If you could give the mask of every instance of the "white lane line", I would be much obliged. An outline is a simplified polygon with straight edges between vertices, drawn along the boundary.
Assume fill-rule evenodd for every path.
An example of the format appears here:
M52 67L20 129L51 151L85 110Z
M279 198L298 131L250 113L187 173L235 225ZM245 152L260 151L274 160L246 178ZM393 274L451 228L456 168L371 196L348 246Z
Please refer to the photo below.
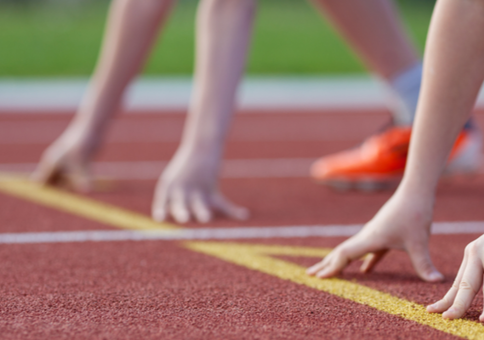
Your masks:
M225 160L223 161L221 174L223 178L239 179L244 178L305 178L309 177L309 170L311 165L318 158L280 158L278 159L245 159ZM92 172L95 178L103 179L122 180L154 180L158 178L168 163L163 161L140 161L138 162L96 162L92 164ZM0 173L11 173L28 174L35 170L37 163L19 163L17 164L0 164ZM484 173L484 161L477 173L480 174Z
M350 75L333 77L292 77L288 76L270 77L247 77L240 86L239 107L244 110L271 111L275 109L326 109L330 110L347 109L378 109L395 106L395 100L385 84L376 78L363 75ZM43 113L47 111L54 113L62 113L71 112L78 107L86 90L89 80L85 78L58 79L54 78L38 79L5 79L0 79L0 112ZM169 78L147 77L141 79L132 85L126 94L125 105L128 112L145 111L153 111L161 113L171 110L184 111L188 107L192 89L192 81L190 77L173 77ZM480 91L477 102L478 107L484 107L484 90Z
M240 88L239 105L241 109L257 110L321 108L325 109L372 108L370 109L385 107L391 104L392 100L386 86L378 79L367 76L355 75L356 76L321 77L249 77L244 80ZM0 111L9 112L19 111L32 113L49 111L62 113L75 110L79 105L88 84L88 78L53 79L0 79ZM189 104L192 88L192 81L190 77L152 78L139 79L127 92L125 103L128 111L150 110L160 112L168 110L186 110Z
M259 227L217 228L204 228L158 231L127 231L123 230L105 231L82 231L7 233L0 233L0 244L22 244L45 243L94 242L133 241L166 240L165 241L184 240L239 239L296 238L319 237L348 237L354 235L361 229L363 225L337 225L319 226ZM484 234L484 222L478 221L474 222L443 222L433 223L432 234L441 235L464 234Z
M224 160L222 167L222 178L300 178L309 176L309 169L315 158L284 158L282 159L246 159ZM95 162L92 166L92 170L95 177L112 179L117 180L152 180L158 178L168 162L146 161L139 162ZM20 163L18 164L0 164L0 172L7 173L30 173L36 168L36 163Z

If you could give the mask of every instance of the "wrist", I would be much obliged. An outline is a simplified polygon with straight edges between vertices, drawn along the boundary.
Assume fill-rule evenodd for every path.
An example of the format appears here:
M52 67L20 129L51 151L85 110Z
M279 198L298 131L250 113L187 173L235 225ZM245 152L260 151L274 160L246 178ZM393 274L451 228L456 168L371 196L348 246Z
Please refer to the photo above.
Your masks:
M222 157L224 143L216 139L212 138L195 138L191 139L181 140L180 149L184 151L184 153L188 154L192 157L202 158L219 159Z
M101 139L101 135L82 125L73 123L69 126L61 136L61 140L66 144L84 154L92 154L98 147L100 143Z
M424 186L416 186L411 183L403 182L400 185L394 195L396 198L398 200L404 204L410 203L415 206L419 206L422 210L432 210L434 205L435 199L435 190Z
M190 143L182 143L179 147L176 153L175 157L181 161L186 164L191 164L191 166L200 166L219 167L222 157L222 153L220 149L216 146L204 144Z
M435 197L437 184L438 182L430 179L424 180L426 179L416 176L409 176L405 175L400 184L397 190L399 192L410 197L417 197L428 200L433 200Z
M167 167L163 173L163 178L170 180L174 178L197 179L203 179L203 183L216 183L220 169L221 161L221 155L212 149L205 149L190 145L181 144L173 157L170 161Z

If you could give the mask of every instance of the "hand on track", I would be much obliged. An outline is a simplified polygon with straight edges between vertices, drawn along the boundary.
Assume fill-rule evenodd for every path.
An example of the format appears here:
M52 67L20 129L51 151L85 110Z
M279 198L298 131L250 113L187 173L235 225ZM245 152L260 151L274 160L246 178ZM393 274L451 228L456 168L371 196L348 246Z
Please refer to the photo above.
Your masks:
M43 184L58 185L66 186L80 192L89 192L92 188L92 179L88 169L90 155L89 148L83 147L83 143L78 142L66 133L44 151L39 164L34 172L32 176L34 180Z
M203 155L199 154L192 156L184 155L183 152L178 152L169 164L161 176L156 187L152 209L152 216L157 221L164 221L171 217L178 223L187 223L192 217L200 223L206 223L212 220L215 213L219 213L229 218L237 220L245 220L249 218L249 211L245 208L236 205L224 197L218 189L218 160L210 155Z
M366 273L372 270L375 266L385 255L391 249L403 250L407 252L418 275L425 281L433 282L442 280L443 276L437 270L432 263L429 252L428 245L432 215L432 206L425 206L425 202L410 199L401 195L395 194L376 215L361 231L338 246L320 262L309 268L306 273L322 278L327 278L337 275L354 260L358 259L365 255L369 254L365 259L361 267L361 271Z
M450 319L455 319L463 316L470 306L474 298L480 290L483 283L484 249L484 235L475 240L466 247L463 260L455 280L451 288L443 298L435 303L427 307L427 312L438 313L443 313L443 318ZM479 318L480 322L484 322L484 311Z

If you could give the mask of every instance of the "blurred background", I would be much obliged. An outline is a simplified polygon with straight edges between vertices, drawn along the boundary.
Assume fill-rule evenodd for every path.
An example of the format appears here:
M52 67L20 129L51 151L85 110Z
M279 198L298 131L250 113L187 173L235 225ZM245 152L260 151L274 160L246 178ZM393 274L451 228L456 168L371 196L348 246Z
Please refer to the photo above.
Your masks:
M0 0L0 77L87 77L92 71L99 51L109 0ZM305 0L260 0L247 73L254 75L336 75L361 73L365 70L331 28ZM198 1L192 0L180 0L160 40L145 70L146 75L166 76L191 75L193 64L194 32L194 18ZM398 0L397 2L409 30L419 47L423 47L432 10L435 0Z

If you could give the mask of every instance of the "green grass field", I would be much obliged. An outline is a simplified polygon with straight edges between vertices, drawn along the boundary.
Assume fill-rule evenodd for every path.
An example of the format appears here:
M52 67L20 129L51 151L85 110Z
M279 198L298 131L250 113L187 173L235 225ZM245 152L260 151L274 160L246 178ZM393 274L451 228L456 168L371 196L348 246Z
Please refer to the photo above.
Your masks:
M20 6L0 4L0 77L27 76L85 76L91 73L98 53L108 4L104 1L98 1L79 6L58 8L51 6ZM303 0L259 0L259 7L248 67L249 74L334 74L363 72L363 68L344 43L321 17ZM193 62L194 30L194 19L197 1L193 0L184 0L178 4L144 72L151 75L185 75L191 73ZM405 21L413 38L421 49L424 43L432 7L429 1L408 0L398 2Z

